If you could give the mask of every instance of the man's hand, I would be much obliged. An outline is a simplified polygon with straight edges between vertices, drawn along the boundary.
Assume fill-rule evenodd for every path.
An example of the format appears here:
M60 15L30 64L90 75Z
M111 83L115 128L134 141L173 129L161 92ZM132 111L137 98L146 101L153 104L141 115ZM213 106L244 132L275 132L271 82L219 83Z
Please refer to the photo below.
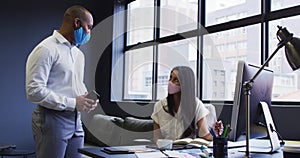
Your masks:
M80 96L76 97L76 107L77 111L82 112L88 112L88 113L96 108L99 102L99 99L94 100L86 98L84 97L87 95L82 95L84 96Z

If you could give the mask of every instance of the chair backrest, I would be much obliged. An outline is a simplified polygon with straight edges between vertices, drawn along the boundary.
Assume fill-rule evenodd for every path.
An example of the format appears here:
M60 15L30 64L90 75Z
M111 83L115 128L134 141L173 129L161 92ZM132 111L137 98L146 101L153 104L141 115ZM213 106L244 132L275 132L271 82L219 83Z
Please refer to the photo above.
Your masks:
M208 109L210 113L208 114L206 118L208 127L212 127L217 120L216 112L215 107L213 104L204 104L207 109Z

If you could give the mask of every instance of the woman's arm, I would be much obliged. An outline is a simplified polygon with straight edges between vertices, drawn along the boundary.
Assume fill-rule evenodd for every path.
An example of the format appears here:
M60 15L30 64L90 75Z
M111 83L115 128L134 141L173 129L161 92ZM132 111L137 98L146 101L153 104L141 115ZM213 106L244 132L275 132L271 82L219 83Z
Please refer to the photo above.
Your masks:
M198 136L207 140L211 141L213 138L209 131L208 126L206 120L206 118L204 117L200 119L197 123L198 129L199 129Z
M158 125L155 121L153 125L154 127L154 140L152 141L157 142L158 139L162 138L161 131L160 133L160 128L159 123Z
M198 132L199 137L203 138L207 140L213 140L213 137L209 131L205 117L201 119L197 122L198 130L199 128L199 134ZM222 121L218 121L216 122L215 122L213 127L211 128L214 128L214 131L216 135L219 135L223 133L223 125Z

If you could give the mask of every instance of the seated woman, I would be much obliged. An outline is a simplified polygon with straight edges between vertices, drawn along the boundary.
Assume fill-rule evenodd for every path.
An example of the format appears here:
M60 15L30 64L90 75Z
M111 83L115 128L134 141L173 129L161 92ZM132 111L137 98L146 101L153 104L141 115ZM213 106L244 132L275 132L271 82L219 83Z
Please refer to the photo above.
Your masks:
M179 66L174 68L171 72L169 81L168 86L168 96L165 98L159 101L154 105L154 109L151 117L154 121L154 140L156 143L157 139L170 139L174 140L179 139L190 137L191 138L199 137L203 138L207 140L212 140L212 135L210 134L206 120L206 117L209 113L202 102L196 97L195 86L195 77L194 73L192 69L186 66ZM223 129L222 127L222 123L216 122L214 126L219 129Z

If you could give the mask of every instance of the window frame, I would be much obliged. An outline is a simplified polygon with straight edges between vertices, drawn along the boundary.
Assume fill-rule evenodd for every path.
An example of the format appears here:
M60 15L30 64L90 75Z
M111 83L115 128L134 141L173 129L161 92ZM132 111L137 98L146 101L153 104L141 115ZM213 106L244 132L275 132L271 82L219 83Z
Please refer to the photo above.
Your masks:
M129 50L139 49L146 47L153 46L153 62L152 86L152 100L124 100L122 95L122 101L152 102L157 102L156 93L157 88L156 86L158 81L157 68L157 51L158 44L161 44L184 39L184 38L195 37L197 38L197 68L196 77L198 78L197 87L197 95L203 102L208 103L206 102L213 103L211 102L217 103L221 101L207 100L203 100L201 91L203 87L203 83L201 82L203 77L202 71L203 67L203 59L200 54L199 51L203 49L202 43L204 35L210 34L237 28L256 24L260 24L261 30L261 59L260 63L263 64L271 52L270 51L268 46L269 44L269 39L268 35L269 29L269 21L300 15L300 5L271 11L271 0L261 0L261 14L251 16L236 20L231 21L208 26L206 28L205 21L205 0L198 0L198 24L197 29L184 32L163 37L159 37L159 31L160 11L155 9L154 14L154 20L155 18L154 27L154 39L149 41L142 42L130 45L127 45L127 35L128 34L124 33L123 41L113 41L113 43L117 42L122 43L116 46L120 47L114 50L119 50L119 52L113 52L113 54L118 53L116 54L125 53ZM272 104L277 105L299 105L300 101L295 102L291 101L272 101ZM126 10L128 4L132 2L132 1L115 1L115 8L119 5L123 6L123 9ZM154 0L154 8L159 8L160 4L160 0ZM127 31L126 19L125 15L123 18L125 28L123 29ZM223 101L222 104L232 104L234 101ZM124 86L122 86L122 94L124 90ZM201 31L202 28L208 31ZM126 61L125 60L123 64L124 66ZM115 30L115 23L114 25L114 32Z

